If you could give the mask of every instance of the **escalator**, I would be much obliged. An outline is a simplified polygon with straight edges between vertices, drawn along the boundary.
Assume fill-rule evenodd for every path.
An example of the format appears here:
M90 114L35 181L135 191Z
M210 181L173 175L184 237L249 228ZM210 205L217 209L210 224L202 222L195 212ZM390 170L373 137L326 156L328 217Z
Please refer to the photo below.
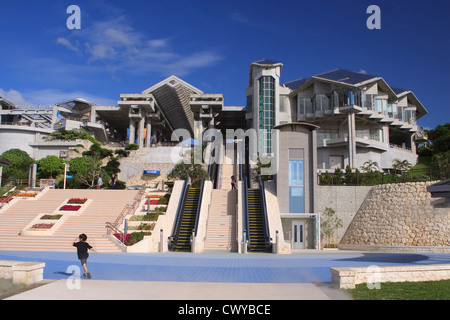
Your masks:
M180 251L191 252L191 245L190 241L193 229L194 229L196 220L198 206L200 193L200 188L195 188L189 187L187 193L186 199L181 218L180 219L178 231L173 238L173 251Z
M204 178L200 187L192 187L187 179L184 184L177 212L177 216L173 230L172 235L169 239L169 248L173 251L178 251L191 252L192 246L191 238L196 235L197 231L198 218L201 205L201 201L205 180Z
M255 252L263 252L267 251L265 242L265 238L263 220L263 216L261 204L260 189L256 189L248 188L248 205L249 235L250 239L249 246L250 251Z
M268 222L265 198L264 193L264 182L261 180L260 188L248 188L247 181L243 180L243 196L245 227L248 232L246 232L246 241L248 244L247 249L252 252L271 252L271 240L268 226Z

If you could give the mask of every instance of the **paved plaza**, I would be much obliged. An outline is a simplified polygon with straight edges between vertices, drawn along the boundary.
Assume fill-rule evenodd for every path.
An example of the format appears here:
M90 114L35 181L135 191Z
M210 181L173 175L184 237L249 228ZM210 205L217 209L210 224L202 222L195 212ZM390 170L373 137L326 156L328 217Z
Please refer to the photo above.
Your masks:
M92 280L81 280L79 290L69 288L74 271L80 266L75 253L0 251L0 260L36 261L45 262L44 279L49 283L39 287L11 297L13 299L158 299L193 300L197 299L208 300L242 299L246 300L295 299L344 299L349 298L341 291L332 289L330 267L357 267L374 265L381 266L439 264L450 263L450 254L380 253L329 251L306 251L289 255L257 254L226 254L206 253L202 254L180 253L108 253L99 254L91 253L88 263L88 268L92 275Z

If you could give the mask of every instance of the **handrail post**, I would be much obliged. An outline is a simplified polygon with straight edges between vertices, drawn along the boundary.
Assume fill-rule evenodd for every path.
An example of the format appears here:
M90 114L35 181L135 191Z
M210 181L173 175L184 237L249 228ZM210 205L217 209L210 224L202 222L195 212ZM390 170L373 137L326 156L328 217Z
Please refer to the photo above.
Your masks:
M194 253L195 253L195 231L193 228L191 238L191 252Z
M247 252L247 244L246 231L244 228L243 233L243 253L246 254Z
M279 234L277 229L276 232L276 241L275 254L278 254L279 252Z
M160 252L164 252L164 245L163 238L164 240L163 235L163 229L160 229Z

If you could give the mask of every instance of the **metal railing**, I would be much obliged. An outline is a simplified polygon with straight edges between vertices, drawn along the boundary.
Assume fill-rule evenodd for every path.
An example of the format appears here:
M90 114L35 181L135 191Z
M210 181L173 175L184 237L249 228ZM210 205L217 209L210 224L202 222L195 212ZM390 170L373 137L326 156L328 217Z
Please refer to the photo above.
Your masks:
M429 167L431 168L419 169L411 169L405 172L389 173L377 171L367 172L361 172L357 171L353 172L347 172L341 169L331 172L319 173L318 178L318 185L323 186L370 186L382 184L431 181L444 180L450 176L450 170L436 167Z
M264 181L262 177L260 179L260 190L261 204L263 219L264 235L265 239L266 247L270 248L271 244L271 240L270 233L268 218L267 208L266 204L265 191Z
M144 186L134 198L132 204L126 204L119 215L113 223L109 222L105 223L106 230L106 234L110 236L112 232L119 234L123 240L124 241L126 235L121 231L120 232L119 226L123 223L126 216L130 214L135 213L134 212L138 206L142 198L142 197L145 193L145 188Z
M178 204L177 211L175 219L175 221L171 235L171 236L168 237L168 245L169 249L172 249L172 243L174 238L178 239L181 220L183 212L184 204L185 206L188 191L190 186L189 179L188 177L184 182L183 185L181 193L180 200Z
M243 231L245 235L245 238L243 239L244 245L244 252L248 251L247 250L247 246L250 240L249 233L249 220L248 199L248 189L247 180L243 178L242 185L242 198L244 218L244 224L243 222L244 229Z

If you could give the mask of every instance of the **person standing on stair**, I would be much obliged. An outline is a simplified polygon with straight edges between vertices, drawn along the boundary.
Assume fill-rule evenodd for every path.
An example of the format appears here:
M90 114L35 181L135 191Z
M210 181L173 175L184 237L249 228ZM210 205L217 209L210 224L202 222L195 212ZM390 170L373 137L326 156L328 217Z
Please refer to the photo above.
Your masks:
M114 174L112 174L110 182L111 186L111 189L115 189L116 182L116 178Z
M78 258L80 261L85 272L83 276L88 277L86 278L91 279L91 275L88 271L86 263L89 256L88 250L92 250L96 253L98 252L91 246L86 242L87 238L86 234L80 234L78 238L76 238L73 242L73 246L77 248L77 252Z
M234 176L235 175L231 176L231 184L232 190L235 189L236 189L235 184L236 184L236 180Z

